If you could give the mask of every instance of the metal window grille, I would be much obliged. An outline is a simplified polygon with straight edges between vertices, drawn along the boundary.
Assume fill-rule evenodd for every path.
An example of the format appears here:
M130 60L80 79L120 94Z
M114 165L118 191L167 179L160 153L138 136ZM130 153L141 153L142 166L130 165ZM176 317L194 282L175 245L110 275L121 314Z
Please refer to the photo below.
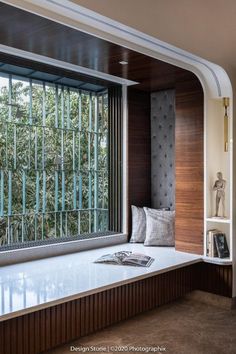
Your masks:
M109 219L108 206L108 98L107 92L98 93L82 91L58 84L52 84L14 76L7 74L0 74L0 245L9 245L14 243L69 237L81 234L107 231Z

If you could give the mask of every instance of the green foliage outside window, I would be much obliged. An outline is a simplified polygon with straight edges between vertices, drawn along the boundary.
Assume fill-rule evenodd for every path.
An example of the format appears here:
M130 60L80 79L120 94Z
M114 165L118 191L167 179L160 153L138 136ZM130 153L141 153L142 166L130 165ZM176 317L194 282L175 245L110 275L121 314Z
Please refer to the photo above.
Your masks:
M106 91L100 94L85 92L64 86L1 75L0 80L0 245L52 238L76 236L80 234L102 231L106 231L108 227L108 118L107 95Z

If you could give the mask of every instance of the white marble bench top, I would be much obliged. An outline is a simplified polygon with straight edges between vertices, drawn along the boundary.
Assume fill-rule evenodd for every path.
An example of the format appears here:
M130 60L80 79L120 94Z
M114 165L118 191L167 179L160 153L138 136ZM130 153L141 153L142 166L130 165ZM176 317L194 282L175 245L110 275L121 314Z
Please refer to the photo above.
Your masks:
M145 247L141 244L129 244L128 243L91 250L34 261L0 267L0 321L34 311L43 308L91 294L120 285L128 283L160 273L201 261L201 256L175 251L174 247ZM120 250L129 250L135 252L140 252L151 256L156 259L149 268L139 267L98 264L92 263L99 257L108 253L113 253Z

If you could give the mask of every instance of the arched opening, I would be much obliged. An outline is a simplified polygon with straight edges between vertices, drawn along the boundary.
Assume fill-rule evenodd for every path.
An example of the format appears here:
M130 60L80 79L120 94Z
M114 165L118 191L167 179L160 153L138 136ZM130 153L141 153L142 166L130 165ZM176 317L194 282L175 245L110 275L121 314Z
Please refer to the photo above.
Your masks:
M230 104L228 111L229 117L233 117L232 87L229 79L225 71L220 67L203 59L186 52L141 33L137 31L112 21L79 6L70 4L64 5L57 3L49 6L50 13L46 11L48 4L43 4L40 8L36 2L32 1L20 6L32 12L43 16L56 22L90 35L124 48L122 60L128 60L125 56L128 50L134 51L147 57L174 65L195 74L202 86L204 94L203 113L204 118L203 123L204 128L202 134L204 148L203 151L203 164L204 178L202 186L203 194L204 213L202 221L204 222L202 245L204 249L203 254L206 254L206 236L208 229L219 227L219 221L211 219L213 212L213 200L212 185L217 171L221 171L227 181L227 191L226 196L227 204L226 208L227 218L220 222L220 227L228 236L228 241L231 252L231 257L230 262L234 259L233 230L232 232L233 218L232 210L233 208L232 193L233 179L233 144L232 119L230 119L228 140L229 146L228 152L225 152L223 148L224 143L223 138L223 121L224 111L221 98L225 97L229 98ZM93 70L105 72L105 76L112 73L109 66L105 66L101 69L98 58L103 56L104 57L111 54L110 48L103 47L101 52L94 42L98 55L93 57L92 63L83 64L90 70L92 65ZM134 81L126 73L125 67L121 70L117 63L112 65L115 73L120 79L110 77L110 80L118 81L125 86L132 84L130 81ZM47 48L40 51L36 48L31 49L24 47L25 43L22 42L19 49L28 50L40 55L47 54ZM57 59L62 60L64 54L59 50ZM1 47L2 51L9 52L9 49ZM96 72L87 71L87 73L92 74L96 76ZM127 196L128 190L126 189L123 194ZM15 54L21 55L16 50ZM77 59L82 59L77 54ZM48 56L53 57L52 52ZM71 58L67 57L70 63ZM16 43L12 43L13 48Z

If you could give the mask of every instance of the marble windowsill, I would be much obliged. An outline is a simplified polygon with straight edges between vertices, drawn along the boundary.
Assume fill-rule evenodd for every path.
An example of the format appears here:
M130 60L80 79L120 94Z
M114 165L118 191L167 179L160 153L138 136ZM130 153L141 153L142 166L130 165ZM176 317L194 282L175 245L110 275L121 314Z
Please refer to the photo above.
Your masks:
M110 235L81 239L77 239L69 241L64 242L52 243L44 244L32 247L22 248L0 252L0 267L13 264L18 263L56 256L63 255L70 253L82 251L119 244L127 242L127 234L110 234Z
M77 298L138 280L174 269L202 261L202 256L185 253L176 251L173 247L145 247L141 244L133 244L125 243L123 244L70 254L6 266L0 268L0 321L54 305ZM152 256L155 260L149 268L100 264L95 264L94 261L103 254L112 253L120 250L129 250L135 252L140 252Z

